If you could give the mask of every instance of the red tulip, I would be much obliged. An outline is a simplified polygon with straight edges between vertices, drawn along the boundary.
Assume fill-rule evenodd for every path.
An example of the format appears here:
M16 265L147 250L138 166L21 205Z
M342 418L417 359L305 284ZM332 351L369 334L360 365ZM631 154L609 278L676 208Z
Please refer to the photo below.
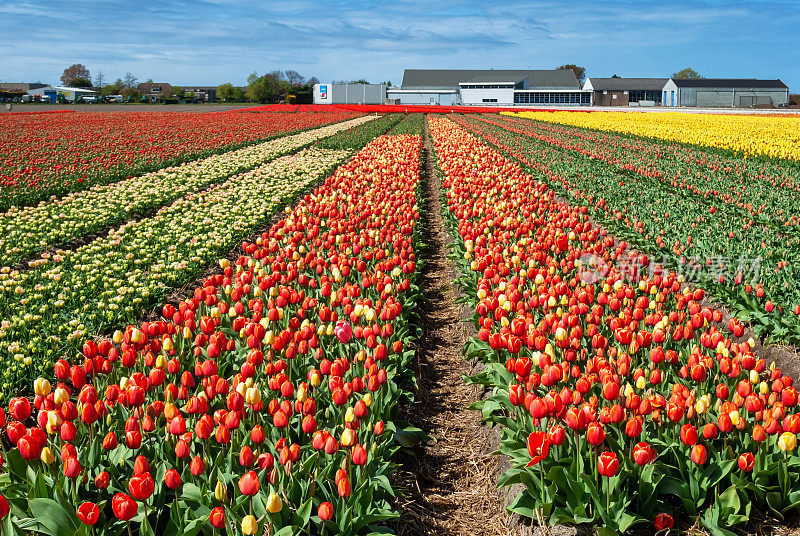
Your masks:
M638 437L643 431L643 426L642 419L639 415L630 419L626 424L625 432L628 437L633 438Z
M639 442L634 446L633 453L633 458L637 465L643 466L654 460L656 456L655 450L647 443L643 442Z
M753 470L755 463L755 458L753 454L749 452L745 452L738 457L737 462L740 469L744 472L750 472Z
M530 434L527 441L527 445L531 460L525 467L530 467L536 465L549 454L550 443L549 438L547 433L542 431L537 431Z
M606 451L598 457L598 471L601 476L612 477L616 475L619 468L619 461L617 455L610 451Z
M333 505L329 502L322 502L318 508L318 517L323 521L330 521L333 516Z
M136 515L138 508L137 504L129 495L122 493L117 493L112 500L112 510L117 518L123 521L128 521Z
M215 507L211 512L209 516L209 520L212 526L217 529L223 529L225 526L225 513L223 507Z
M136 457L133 468L133 474L136 475L144 473L150 473L150 467L149 463L145 457L141 455Z
M38 459L41 453L41 449L38 445L38 443L29 436L26 435L18 440L17 446L23 459L29 461Z
M170 489L176 489L180 487L182 483L181 477L177 470L173 469L168 469L165 473L164 478L166 486Z
M190 471L193 476L198 476L204 473L205 469L205 464L203 460L199 456L195 456L192 460L190 464Z
M11 399L9 406L9 413L16 421L23 422L31 416L31 406L26 397L16 397Z
M129 481L128 488L130 494L136 501L145 501L153 494L155 482L150 473L141 473L133 476Z
M560 425L553 425L550 430L548 436L550 444L555 446L559 446L563 444L566 439L566 434L564 428Z
M702 465L706 463L707 459L707 451L704 445L700 444L692 446L690 458L692 462L698 465Z
M605 440L606 434L602 424L595 422L591 422L588 426L586 432L586 436L589 443L595 446L599 445Z
M80 520L86 525L93 525L99 520L100 511L98 507L95 503L89 502L83 502L77 510L77 514Z
M669 515L665 513L660 513L655 516L653 523L653 527L658 531L667 530L672 528L674 524L673 518Z
M136 430L126 432L126 443L128 447L133 450L138 449L141 445L142 441L142 437L140 432Z
M683 443L688 446L691 446L696 444L698 440L698 436L697 429L691 424L687 423L682 426L680 432L680 438Z
M265 434L262 427L259 425L255 425L251 431L250 436L253 443L259 444L265 441Z
M349 480L346 476L338 481L337 485L337 489L339 496L344 497L348 497L351 495L352 491L351 485Z
M353 448L351 457L354 464L360 466L366 464L367 458L367 453L363 446L359 444Z
M64 463L63 472L66 477L72 479L77 478L81 472L82 468L77 458L73 457L68 457Z
M238 483L239 488L242 494L249 496L253 496L257 494L259 490L260 484L258 476L255 471L250 471L241 477Z
M107 488L110 484L110 477L107 471L103 471L98 474L95 478L94 482L97 489L103 490Z
M244 467L251 467L255 462L255 456L252 450L249 446L243 446L240 452L239 457L239 463Z
M115 434L112 430L104 437L102 445L105 450L114 450L117 446L117 439Z

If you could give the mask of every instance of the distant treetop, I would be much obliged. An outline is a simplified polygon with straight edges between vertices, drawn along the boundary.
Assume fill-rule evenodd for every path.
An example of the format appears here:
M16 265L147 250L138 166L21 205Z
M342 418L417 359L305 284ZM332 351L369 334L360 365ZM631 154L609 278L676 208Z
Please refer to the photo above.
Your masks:
M560 66L556 69L561 70L572 70L579 82L583 83L585 76L586 68L578 66L574 64L568 64Z
M705 78L696 71L692 67L687 67L675 73L673 73L672 78L681 79L702 79Z

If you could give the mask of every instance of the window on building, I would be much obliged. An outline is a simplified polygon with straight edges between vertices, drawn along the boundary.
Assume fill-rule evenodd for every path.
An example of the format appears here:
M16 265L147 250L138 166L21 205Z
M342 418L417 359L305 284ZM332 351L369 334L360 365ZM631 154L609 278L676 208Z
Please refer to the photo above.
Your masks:
M519 91L514 93L514 104L590 104L591 95L587 92L547 92Z
M481 100L483 101L481 102L488 103L497 102L497 99L495 98L485 98Z

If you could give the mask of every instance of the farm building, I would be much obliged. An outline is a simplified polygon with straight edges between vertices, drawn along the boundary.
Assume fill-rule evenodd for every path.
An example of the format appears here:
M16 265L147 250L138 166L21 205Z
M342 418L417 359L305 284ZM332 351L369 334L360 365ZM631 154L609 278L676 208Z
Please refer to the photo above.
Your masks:
M654 106L661 105L663 87L669 79L663 78L590 78L584 83L583 90L592 92L592 104L600 106Z
M668 80L662 88L662 100L664 106L685 107L750 107L758 105L784 105L788 102L789 94L788 86L778 79L774 80L744 79L673 79Z
M185 95L191 92L194 96L194 99L204 102L213 102L217 100L217 94L218 86L181 86Z
M387 98L401 104L437 105L486 105L495 106L564 104L571 105L589 105L591 93L582 90L573 72L568 70L441 70L405 69L401 87L387 89Z
M364 84L360 83L348 84L318 84L314 84L313 97L314 104L384 104L386 99L386 93L387 89L385 84Z
M171 84L167 83L154 83L151 82L147 83L142 83L137 86L138 91L143 95L147 95L152 97L156 97L163 93L171 96L173 88Z
M94 97L100 94L96 91L85 88L78 88L58 86L45 86L28 90L26 95L34 96L38 96L43 100L49 100L54 103L57 101L59 95L63 96L67 102L75 102L87 97Z
M17 92L24 93L30 90L35 89L41 88L46 86L46 84L38 83L0 83L0 91Z

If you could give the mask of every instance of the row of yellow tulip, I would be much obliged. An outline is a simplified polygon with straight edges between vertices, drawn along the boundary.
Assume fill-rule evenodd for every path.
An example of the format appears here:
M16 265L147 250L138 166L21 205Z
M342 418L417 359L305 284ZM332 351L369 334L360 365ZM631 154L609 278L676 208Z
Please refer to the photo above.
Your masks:
M676 112L652 113L620 112L605 112L577 113L569 111L553 112L502 112L508 115L514 115L542 121L565 124L585 128L616 132L735 151L746 157L759 156L796 160L800 160L800 119L793 117L760 116L752 115L692 114Z

